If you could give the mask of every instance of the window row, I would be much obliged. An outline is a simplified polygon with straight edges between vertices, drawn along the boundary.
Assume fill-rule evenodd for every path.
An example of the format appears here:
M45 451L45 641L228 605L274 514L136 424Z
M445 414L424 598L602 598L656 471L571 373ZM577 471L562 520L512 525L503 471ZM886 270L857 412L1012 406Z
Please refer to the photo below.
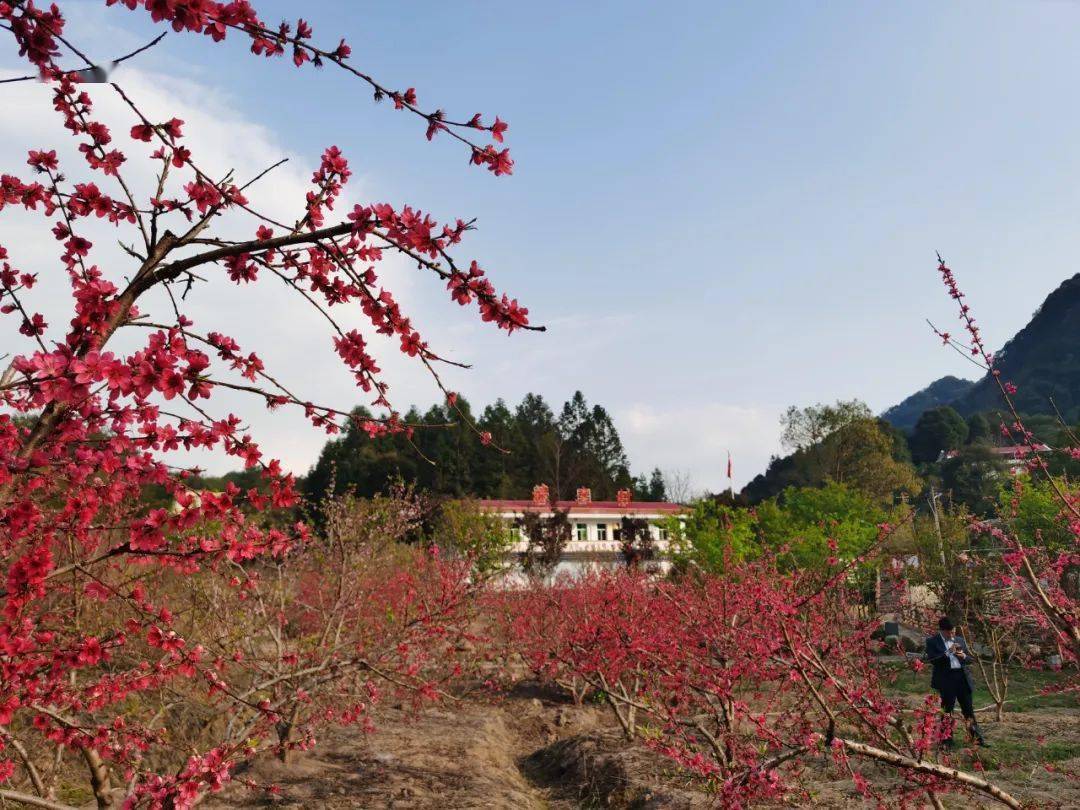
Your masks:
M602 543L606 542L610 539L616 542L620 542L622 533L619 524L598 523L594 524L576 523L574 527L574 540L579 543L597 542ZM509 539L513 542L521 541L526 539L523 527L510 525L508 529ZM663 542L668 541L668 532L667 527L652 525L651 530L654 539ZM594 527L594 532L590 533L590 525Z

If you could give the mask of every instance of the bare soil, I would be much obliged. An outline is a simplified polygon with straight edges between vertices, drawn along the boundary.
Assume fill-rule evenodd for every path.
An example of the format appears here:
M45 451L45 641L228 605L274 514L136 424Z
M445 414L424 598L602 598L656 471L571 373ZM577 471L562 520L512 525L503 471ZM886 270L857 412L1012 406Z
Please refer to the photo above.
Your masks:
M257 762L244 776L281 788L277 795L233 785L203 805L216 810L270 806L285 808L516 808L527 810L607 807L692 810L713 804L700 783L680 773L670 762L639 743L627 744L601 705L575 706L559 694L526 684L504 697L473 696L415 712L402 706L381 709L375 733L366 735L355 729L330 730L312 751L299 754L288 765L269 759ZM1080 772L1080 713L1073 709L1047 708L1007 714L1004 722L980 721L995 747L980 754L985 775L1035 808L1080 808L1080 783L1060 771ZM802 777L812 807L856 809L867 806L849 781L823 761L809 761ZM946 808L998 806L969 797L944 797ZM870 775L882 788L898 782L885 770ZM956 765L970 769L973 761L969 750L954 755ZM773 807L807 806L807 799L794 800Z

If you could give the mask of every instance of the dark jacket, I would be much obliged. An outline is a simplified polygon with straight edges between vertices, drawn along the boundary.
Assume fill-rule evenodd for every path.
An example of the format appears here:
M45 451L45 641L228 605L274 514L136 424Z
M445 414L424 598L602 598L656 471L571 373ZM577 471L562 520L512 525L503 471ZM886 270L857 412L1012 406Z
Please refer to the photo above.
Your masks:
M945 685L951 666L945 647L945 642L940 634L934 634L926 639L923 660L932 665L931 687L940 691ZM973 656L962 637L957 636L953 639L955 647L964 651L965 657L960 659L961 669L970 689L974 692L974 681L969 668Z

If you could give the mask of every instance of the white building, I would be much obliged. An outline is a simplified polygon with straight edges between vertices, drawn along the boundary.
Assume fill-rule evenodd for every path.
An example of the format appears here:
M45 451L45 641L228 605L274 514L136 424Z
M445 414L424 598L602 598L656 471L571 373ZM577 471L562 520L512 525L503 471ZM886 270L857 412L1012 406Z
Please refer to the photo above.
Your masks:
M513 542L509 552L514 559L527 549L528 542L520 522L526 513L536 513L542 518L552 516L556 509L566 511L571 525L571 538L553 575L582 573L586 571L626 565L622 547L621 527L623 518L643 519L648 522L656 555L653 562L662 573L670 569L668 528L671 518L679 518L689 510L678 504L663 502L634 502L630 490L619 490L616 501L593 501L589 488L578 488L576 500L551 502L547 485L534 486L532 500L479 500L480 509L497 513L505 520Z

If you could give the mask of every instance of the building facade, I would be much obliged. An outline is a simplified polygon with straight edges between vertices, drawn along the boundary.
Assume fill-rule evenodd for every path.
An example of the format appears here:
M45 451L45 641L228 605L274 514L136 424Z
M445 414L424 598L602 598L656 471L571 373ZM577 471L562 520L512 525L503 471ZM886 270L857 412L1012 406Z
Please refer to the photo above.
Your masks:
M663 502L637 502L632 500L630 490L619 490L616 501L593 501L589 488L579 488L574 501L551 501L547 485L534 486L532 500L482 500L478 502L479 508L498 514L505 522L512 543L508 553L515 561L528 547L528 541L521 523L526 513L534 513L543 519L553 516L556 510L566 511L571 527L571 536L552 575L575 575L589 571L626 565L621 534L623 517L646 521L656 555L650 563L659 573L670 569L668 528L673 517L678 521L689 510L678 504Z

